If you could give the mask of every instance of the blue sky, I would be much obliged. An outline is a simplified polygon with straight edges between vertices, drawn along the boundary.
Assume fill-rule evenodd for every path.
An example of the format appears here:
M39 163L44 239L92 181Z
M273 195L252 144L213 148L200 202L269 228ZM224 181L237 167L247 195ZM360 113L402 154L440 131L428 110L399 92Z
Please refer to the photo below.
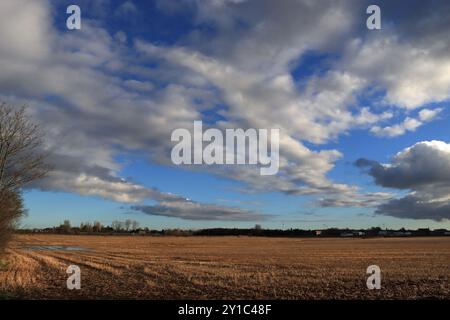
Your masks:
M450 133L449 120L450 76L449 4L445 2L408 2L411 14L406 14L401 1L380 1L382 30L368 30L366 9L371 3L363 1L321 2L311 4L307 1L158 0L145 2L128 0L74 1L54 1L6 0L0 6L0 99L14 105L28 104L31 118L46 130L45 147L54 170L48 177L27 187L24 196L29 213L22 223L26 227L42 227L56 225L69 218L73 224L97 220L109 225L114 220L134 219L151 228L251 227L258 223L270 228L369 227L373 226L450 228ZM176 166L171 161L171 132L178 128L190 128L197 119L214 128L280 128L280 170L276 176L263 177L251 166ZM81 9L82 30L67 30L66 7L76 3Z

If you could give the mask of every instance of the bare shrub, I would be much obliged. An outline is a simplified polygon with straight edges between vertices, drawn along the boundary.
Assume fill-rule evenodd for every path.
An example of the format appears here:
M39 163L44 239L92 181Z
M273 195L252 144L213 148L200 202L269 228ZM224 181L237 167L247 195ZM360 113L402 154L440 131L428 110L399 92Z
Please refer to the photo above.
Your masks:
M23 203L21 195L19 192L9 191L5 191L0 199L0 254L3 253L4 248L9 239L17 224L19 219L24 215L25 211L23 207Z

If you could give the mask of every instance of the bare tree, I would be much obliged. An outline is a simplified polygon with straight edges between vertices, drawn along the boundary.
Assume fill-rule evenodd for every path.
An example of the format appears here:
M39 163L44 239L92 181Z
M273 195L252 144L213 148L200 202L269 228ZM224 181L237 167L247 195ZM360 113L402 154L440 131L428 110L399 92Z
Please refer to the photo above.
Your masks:
M1 236L0 245L0 250L3 249L14 225L20 217L24 213L21 195L21 189L29 183L35 180L43 177L47 173L49 168L44 163L44 155L42 152L42 136L37 125L33 124L27 115L25 107L15 108L4 103L0 103L0 108L0 218L0 232Z
M93 231L93 226L90 222L86 222L81 225L83 226L80 226L81 231L90 233L91 232Z
M71 228L72 229L70 220L64 220L63 224L60 225L60 227L63 231L65 234L66 232L66 234L71 232Z
M101 232L103 227L104 226L100 223L102 222L96 221L95 220L93 227L93 231L96 232Z
M118 232L122 230L123 228L123 223L119 221L115 220L112 223L111 227L112 227L115 232Z
M132 221L131 219L127 219L125 222L125 227L126 231L129 231L132 225Z
M135 220L133 220L132 223L132 230L137 230L139 227L139 222Z
M13 191L18 190L30 182L43 177L48 172L48 168L44 163L45 156L42 152L42 135L37 125L33 124L26 114L26 107L16 109L3 103L0 106L0 195L5 190Z

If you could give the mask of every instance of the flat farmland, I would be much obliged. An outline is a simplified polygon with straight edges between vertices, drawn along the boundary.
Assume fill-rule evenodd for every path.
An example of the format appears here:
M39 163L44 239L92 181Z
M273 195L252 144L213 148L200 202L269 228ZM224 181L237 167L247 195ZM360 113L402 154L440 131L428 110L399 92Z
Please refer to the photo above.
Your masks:
M381 299L407 299L450 298L450 238L379 238L367 239L227 237L161 237L127 236L16 235L10 245L0 271L0 296L7 298L54 299ZM381 290L368 290L366 286L366 268L371 265L378 265L382 270ZM81 270L81 290L68 290L66 286L67 275L66 270L69 265L78 265ZM77 247L72 250L49 246Z

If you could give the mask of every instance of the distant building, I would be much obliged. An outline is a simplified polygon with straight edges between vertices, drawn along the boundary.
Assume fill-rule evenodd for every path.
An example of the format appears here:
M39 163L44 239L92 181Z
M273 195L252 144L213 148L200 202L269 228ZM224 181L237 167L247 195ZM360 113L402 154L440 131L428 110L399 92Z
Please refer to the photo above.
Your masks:
M322 230L316 230L315 233L316 236L321 236L322 234Z
M411 236L412 234L412 233L407 231L396 231L391 234L394 236L400 236L398 237Z
M348 232L344 232L339 235L342 237L352 237L355 235L352 233Z

